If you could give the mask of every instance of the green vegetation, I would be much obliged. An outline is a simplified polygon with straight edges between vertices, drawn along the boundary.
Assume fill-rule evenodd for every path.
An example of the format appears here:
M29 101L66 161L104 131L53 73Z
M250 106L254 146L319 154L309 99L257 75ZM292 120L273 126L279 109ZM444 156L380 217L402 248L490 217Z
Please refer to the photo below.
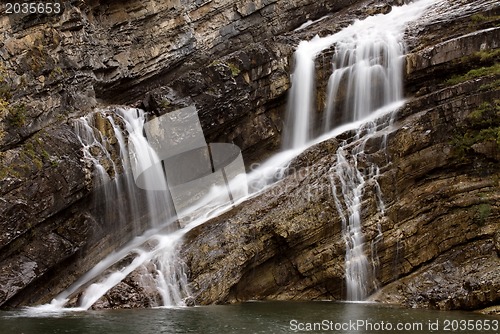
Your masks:
M488 67L484 67L473 69L462 75L456 75L447 80L446 84L451 86L460 83L467 81L484 76L493 75L500 75L500 63L496 63L493 65Z
M485 50L477 52L454 61L456 67L459 68L468 67L468 72L461 74L457 74L445 81L445 84L450 86L458 84L466 81L485 76L491 76L500 75L500 49L493 49L491 50Z
M44 148L48 145L44 141L43 136L48 136L42 130L17 149L14 158L8 163L4 163L5 155L0 151L0 179L3 179L7 177L22 178L30 175L36 173L36 171L41 169L45 166L57 167L59 164L59 159L55 156L51 156L49 152Z
M485 50L477 52L470 56L471 60L475 60L482 63L491 63L497 61L500 57L500 49L494 49L492 50Z
M63 76L64 74L64 72L61 67L57 66L49 73L48 78L50 80L54 80L58 78Z
M43 162L35 150L35 147L33 143L29 142L30 143L25 144L24 149L22 152L22 156L23 155L37 167L37 169L41 169L43 166Z
M10 87L7 83L6 75L6 71L5 68L1 62L0 65L0 119L9 112L9 107L10 103L9 102L12 96Z
M0 98L0 115L3 115L8 113L9 109L9 102L7 100Z
M168 100L164 99L162 99L159 104L160 104L160 107L167 110L170 108L171 104L172 103Z
M491 213L491 205L487 203L481 203L477 208L476 214L476 218L478 219L480 224L484 224L485 221Z
M500 127L493 127L495 128L484 129L477 131L469 131L463 136L458 135L453 138L451 142L455 149L456 154L463 158L466 156L466 152L470 150L472 146L478 143L489 141L495 141L500 147Z
M220 60L215 60L211 62L208 66L209 67L211 67L223 64L224 63Z
M9 175L15 176L17 177L19 175L13 175L15 172L10 165L1 164L0 167L0 180L4 179ZM0 155L0 161L2 161L2 155Z
M491 16L487 16L482 14L475 14L473 15L472 15L470 19L471 19L472 23L475 25L486 22L495 21L499 20L500 18L500 16L496 15Z
M473 126L477 127L478 126L484 126L499 125L500 119L500 100L496 100L492 103L487 102L483 102L477 109L470 113L467 117L468 122Z
M475 14L471 16L471 21L476 24L479 23L484 22L488 20L488 18L482 14Z
M241 72L241 71L236 64L230 62L226 62L219 60L214 60L213 62L209 64L209 67L217 66L221 66L229 68L230 72L231 70L231 75L234 77L238 76Z
M0 65L0 119L5 119L9 125L20 128L26 124L27 110L25 104L22 103L12 104L12 92L13 90L9 82L8 74L5 68L1 62ZM4 134L0 132L0 140Z
M10 99L12 96L10 87L6 84L0 80L0 100L4 100L5 101L10 100Z
M477 30L479 28L496 27L500 26L500 23L497 21L500 21L500 16L498 15L493 15L489 16L482 14L475 14L470 17L471 21L469 25L469 29L473 29Z
M48 52L43 45L39 45L35 47L28 50L26 57L26 61L33 74L33 75L37 76L42 74L42 72L47 71L54 63Z
M497 89L500 88L500 79L498 79L490 83L481 85L479 89L480 91L491 90Z
M231 71L233 77L234 77L238 76L241 72L241 71L235 64L231 63L228 62L227 65Z
M26 109L25 105L21 103L22 104L12 105L9 108L8 122L9 120L10 125L20 128L26 124Z
M467 129L462 129L451 141L458 155L463 158L473 145L484 142L495 142L500 149L500 100L496 100L492 103L488 102L484 102L475 110L468 115L466 119Z

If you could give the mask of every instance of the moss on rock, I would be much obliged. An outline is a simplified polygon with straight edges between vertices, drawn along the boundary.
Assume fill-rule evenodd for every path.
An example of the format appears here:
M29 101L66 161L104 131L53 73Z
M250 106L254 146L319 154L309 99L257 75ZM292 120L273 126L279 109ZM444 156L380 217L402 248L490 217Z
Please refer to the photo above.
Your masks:
M452 140L452 144L460 157L465 158L468 152L477 144L487 142L492 142L496 143L497 149L500 149L500 100L496 100L491 103L489 102L484 102L476 109L469 114L466 119L467 126L459 130Z

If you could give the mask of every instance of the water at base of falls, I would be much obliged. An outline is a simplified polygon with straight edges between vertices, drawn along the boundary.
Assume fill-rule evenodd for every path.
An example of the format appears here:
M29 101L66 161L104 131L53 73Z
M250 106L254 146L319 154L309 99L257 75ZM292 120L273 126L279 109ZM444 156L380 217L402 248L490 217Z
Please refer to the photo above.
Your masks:
M7 333L39 334L44 333L95 333L124 334L192 333L213 334L232 334L236 333L253 334L321 333L407 333L411 334L432 333L445 333L435 329L441 323L478 323L491 324L491 328L498 328L500 320L496 317L474 312L439 311L414 308L402 310L393 306L369 303L303 302L254 302L226 305L212 305L180 309L168 308L121 310L110 310L103 314L92 312L80 312L76 314L48 314L42 311L37 314L28 314L24 310L0 311L0 327ZM314 326L324 324L317 330L299 330L307 325ZM405 324L405 330L395 330L397 324ZM489 333L477 330L465 333ZM340 328L348 328L350 324L351 330Z

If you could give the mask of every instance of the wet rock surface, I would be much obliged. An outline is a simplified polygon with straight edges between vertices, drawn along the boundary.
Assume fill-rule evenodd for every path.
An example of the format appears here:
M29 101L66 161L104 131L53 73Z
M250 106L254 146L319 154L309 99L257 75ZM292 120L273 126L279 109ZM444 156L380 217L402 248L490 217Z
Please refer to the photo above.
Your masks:
M500 260L494 250L491 240L472 241L466 245L457 247L437 257L430 265L426 265L407 276L388 285L374 295L369 298L373 301L400 304L409 307L421 307L448 310L460 309L465 310L476 310L499 302L500 280L498 269L500 264Z
M368 282L371 292L382 286L374 300L401 304L412 307L428 307L444 309L478 309L498 303L498 254L495 244L499 227L499 161L472 149L462 153L451 140L462 127L467 128L468 118L481 101L498 98L498 92L485 92L472 99L469 95L479 83L467 82L453 89L445 89L412 101L398 113L397 122L388 136L388 151L379 150L379 142L375 137L367 148L371 153L366 156L367 163L377 163L382 171L379 181L385 204L385 216L376 210L374 188L369 187L364 197L363 230L366 239L365 252L371 254L372 282ZM190 277L196 301L202 304L234 302L251 299L344 299L345 244L341 232L341 221L335 208L331 188L336 145L319 145L322 158L311 162L280 182L266 193L188 233L182 255L190 269ZM471 109L456 113L453 104L468 102ZM430 99L437 105L428 109ZM453 129L447 125L453 121Z

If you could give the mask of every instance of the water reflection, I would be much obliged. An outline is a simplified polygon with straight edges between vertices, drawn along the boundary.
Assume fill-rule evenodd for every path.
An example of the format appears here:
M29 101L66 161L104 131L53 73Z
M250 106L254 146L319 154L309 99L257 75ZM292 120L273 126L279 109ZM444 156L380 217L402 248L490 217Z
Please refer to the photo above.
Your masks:
M379 333L449 333L444 328L445 321L470 321L483 324L488 321L492 325L497 324L497 330L490 329L481 331L467 330L462 333L497 333L500 317L488 316L467 312L447 312L426 310L406 309L376 304L321 302L250 302L236 305L149 309L71 312L62 313L57 316L38 313L36 317L30 317L26 311L0 312L0 326L2 333L23 334L77 333L81 334L108 333L126 334L191 333L223 334L228 333L354 333L358 334ZM398 324L405 326L401 328L397 328ZM432 327L436 323L438 327Z

